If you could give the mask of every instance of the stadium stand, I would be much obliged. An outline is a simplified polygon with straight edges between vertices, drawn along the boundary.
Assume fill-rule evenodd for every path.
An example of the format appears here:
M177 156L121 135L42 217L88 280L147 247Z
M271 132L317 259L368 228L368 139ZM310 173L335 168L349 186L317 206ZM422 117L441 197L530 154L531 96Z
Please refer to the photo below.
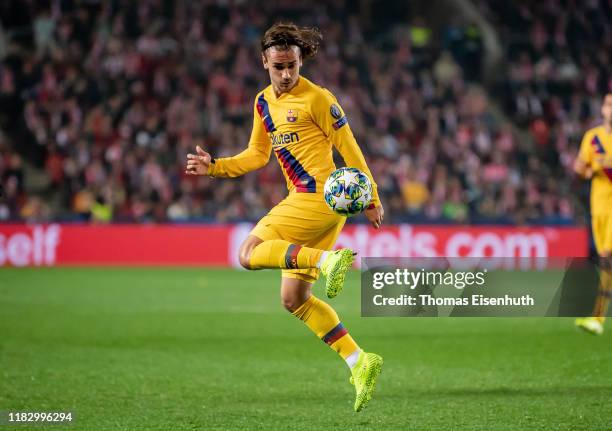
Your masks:
M253 96L268 83L259 58L259 37L272 15L321 28L325 37L322 51L304 70L304 75L335 92L348 115L351 126L370 164L391 221L438 223L573 224L579 219L570 192L570 168L581 134L598 116L598 95L610 88L610 14L593 19L604 2L590 1L588 9L560 7L575 2L549 1L528 10L524 2L497 8L492 0L475 3L493 24L500 15L513 17L496 27L509 60L504 73L491 88L479 85L484 51L476 25L452 21L438 28L410 9L376 12L376 2L280 2L276 5L229 1L166 2L146 0L135 2L51 2L46 5L9 1L0 6L6 50L0 64L0 127L0 170L5 196L0 205L0 220L89 220L97 222L194 221L226 222L258 219L286 193L279 167L274 162L236 182L184 176L185 154L199 144L216 156L234 155L246 146L250 134ZM24 176L44 169L46 181L44 190L28 190ZM498 103L507 115L495 114Z

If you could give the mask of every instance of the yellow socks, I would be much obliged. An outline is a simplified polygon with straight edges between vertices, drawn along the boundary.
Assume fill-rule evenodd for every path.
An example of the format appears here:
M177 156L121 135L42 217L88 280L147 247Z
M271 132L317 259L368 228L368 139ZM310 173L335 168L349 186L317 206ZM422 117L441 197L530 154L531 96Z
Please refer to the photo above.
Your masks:
M360 351L358 346L340 321L337 314L332 307L314 296L310 296L308 300L292 313L307 325L306 326L341 356L347 363L350 368L356 364ZM262 242L253 249L250 256L250 269L274 268L289 269L300 269L315 268L323 255L324 250L300 246L284 240L277 239Z
M604 323L608 307L612 293L612 270L604 270L602 269L600 273L600 282L599 289L593 313L593 317L597 318L601 322L599 323Z
M315 268L323 252L323 250L300 246L284 240L277 239L262 242L252 250L250 258L250 269L278 268L285 269L300 269Z
M310 330L314 333L334 350L346 361L348 366L351 367L356 363L360 350L358 346L340 321L337 314L332 307L314 296L310 296L308 300L292 313L293 315L303 321Z

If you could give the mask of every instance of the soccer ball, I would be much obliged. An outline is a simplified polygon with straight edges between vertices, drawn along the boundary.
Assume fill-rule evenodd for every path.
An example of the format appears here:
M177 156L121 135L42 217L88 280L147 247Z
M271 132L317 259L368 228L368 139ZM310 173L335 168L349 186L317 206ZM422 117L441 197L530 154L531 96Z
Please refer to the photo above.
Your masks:
M372 197L372 186L368 177L358 169L354 168L343 167L335 171L329 176L324 185L324 195L325 201L330 208L338 214L349 217L360 213L368 207Z

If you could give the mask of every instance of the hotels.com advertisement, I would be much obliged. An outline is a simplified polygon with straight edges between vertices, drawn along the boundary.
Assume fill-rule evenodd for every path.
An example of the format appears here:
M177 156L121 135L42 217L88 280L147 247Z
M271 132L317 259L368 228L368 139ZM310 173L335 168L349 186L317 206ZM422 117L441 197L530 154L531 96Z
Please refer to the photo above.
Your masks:
M252 224L222 225L69 225L57 224L35 225L8 225L0 225L0 266L60 266L64 265L125 266L151 265L162 266L238 266L237 256L239 246L251 229ZM491 227L428 226L403 224L387 226L377 230L364 225L350 225L345 227L337 241L337 247L348 247L358 252L360 257L562 257L588 256L588 231L582 228L548 227L526 228Z

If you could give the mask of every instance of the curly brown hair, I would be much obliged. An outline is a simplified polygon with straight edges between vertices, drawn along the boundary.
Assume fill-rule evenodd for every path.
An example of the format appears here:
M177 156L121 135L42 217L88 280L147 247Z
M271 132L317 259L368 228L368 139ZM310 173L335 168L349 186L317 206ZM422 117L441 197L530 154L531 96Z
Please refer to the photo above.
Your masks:
M294 45L299 47L303 59L311 58L315 56L321 43L323 38L320 30L314 27L300 27L292 23L285 23L279 22L271 26L265 33L261 41L261 47L262 53L273 46L283 49L289 49Z

